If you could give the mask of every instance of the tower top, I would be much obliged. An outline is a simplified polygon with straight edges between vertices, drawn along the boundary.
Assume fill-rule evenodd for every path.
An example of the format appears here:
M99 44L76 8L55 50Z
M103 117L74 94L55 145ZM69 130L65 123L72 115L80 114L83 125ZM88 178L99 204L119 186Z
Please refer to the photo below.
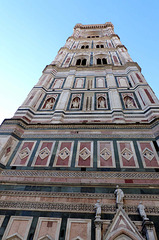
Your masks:
M77 23L74 28L74 29L78 28L83 29L93 29L100 28L104 28L111 27L114 31L114 26L111 22L107 22L104 24L88 24L84 25L80 23Z

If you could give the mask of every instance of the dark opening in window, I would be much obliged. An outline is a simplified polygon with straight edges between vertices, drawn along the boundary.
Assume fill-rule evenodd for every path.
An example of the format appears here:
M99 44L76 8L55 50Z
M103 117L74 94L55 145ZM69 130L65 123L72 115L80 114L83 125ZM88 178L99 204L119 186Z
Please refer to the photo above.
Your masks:
M101 45L101 48L104 48L104 45Z
M84 45L80 47L82 48L80 49L84 49Z
M86 59L83 59L82 61L82 65L86 65Z
M81 59L79 59L76 61L76 65L80 65L81 63Z
M86 44L86 48L89 48L88 44L87 46Z
M107 60L104 58L103 57L102 62L103 64L107 64Z
M96 45L96 48L99 48L99 45Z
M101 64L101 59L99 57L97 60L97 64Z

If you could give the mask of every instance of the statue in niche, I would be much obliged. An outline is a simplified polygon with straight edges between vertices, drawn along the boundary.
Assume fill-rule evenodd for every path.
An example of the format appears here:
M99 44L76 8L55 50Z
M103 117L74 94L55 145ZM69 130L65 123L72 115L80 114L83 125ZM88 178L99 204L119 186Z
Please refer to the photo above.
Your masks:
M101 205L100 200L97 200L97 202L94 207L96 210L96 214L95 218L96 218L100 219L101 217L101 209L102 203Z
M52 109L55 102L55 98L51 97L52 98L48 98L45 103L43 108L46 109Z
M116 189L114 192L114 193L116 197L116 204L117 208L124 206L123 205L124 191L123 193L122 188L121 190L117 184Z
M80 104L80 98L79 97L75 97L72 101L71 108L79 108Z
M141 201L138 206L138 209L139 213L143 220L149 220L149 217L148 219L145 211L145 207L142 203L142 201Z
M98 108L106 108L106 103L105 98L101 96L101 97L98 98Z
M128 96L124 97L124 99L125 107L129 109L136 108L136 105L133 98L129 96Z

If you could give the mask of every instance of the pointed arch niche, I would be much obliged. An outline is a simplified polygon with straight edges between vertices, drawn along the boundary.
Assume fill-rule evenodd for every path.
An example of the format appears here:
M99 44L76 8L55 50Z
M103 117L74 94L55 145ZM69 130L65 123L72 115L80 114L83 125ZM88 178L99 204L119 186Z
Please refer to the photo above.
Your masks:
M119 208L116 213L112 221L112 222L103 238L103 240L145 240L139 232L135 225L131 220L127 214L124 210L125 209Z

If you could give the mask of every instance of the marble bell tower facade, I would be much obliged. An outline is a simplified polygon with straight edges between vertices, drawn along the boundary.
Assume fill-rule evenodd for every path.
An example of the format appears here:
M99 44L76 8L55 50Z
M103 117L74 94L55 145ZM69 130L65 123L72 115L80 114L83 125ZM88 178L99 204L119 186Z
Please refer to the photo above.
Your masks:
M65 46L61 47L53 62L45 67L38 82L32 89L23 103L11 119L5 119L0 129L0 239L5 240L121 240L159 240L159 159L158 155L159 149L159 101L143 76L139 65L131 59L126 47L122 44L119 37L114 31L113 23L108 22L104 24L96 24L88 25L76 24L73 33L67 40Z

